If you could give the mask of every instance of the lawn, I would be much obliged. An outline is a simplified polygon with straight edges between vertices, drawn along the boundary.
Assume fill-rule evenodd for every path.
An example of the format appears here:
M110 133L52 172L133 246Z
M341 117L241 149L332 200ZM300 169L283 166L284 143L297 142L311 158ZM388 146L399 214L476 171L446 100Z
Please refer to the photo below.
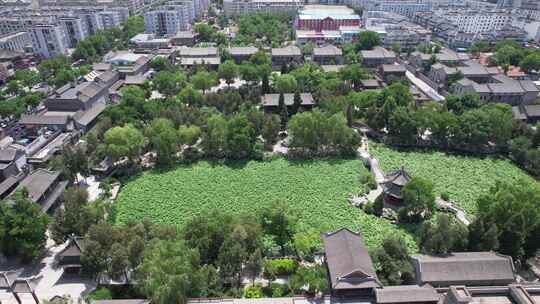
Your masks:
M194 216L200 214L208 214L215 209L236 214L249 213L253 214L276 201L286 201L298 217L298 225L312 227L322 231L327 231L347 227L357 230L361 229L367 244L370 248L376 248L386 236L400 234L406 236L411 248L415 247L414 242L405 230L398 228L387 221L364 213L359 209L351 206L346 199L350 193L363 193L366 187L359 183L360 170L366 170L360 160L326 160L291 162L280 158L264 162L252 161L232 166L224 165L213 165L207 162L200 162L191 166L183 166L167 172L146 172L129 182L123 187L115 204L117 223L124 224L130 220L148 217L156 222L181 226Z
M537 183L533 178L507 160L488 157L483 158L449 155L442 152L400 151L378 144L372 144L369 151L378 158L382 169L387 173L404 166L413 176L418 176L431 180L434 184L437 197L443 192L449 192L451 200L455 201L470 214L474 214L476 210L476 200L482 195L488 193L489 189L499 180L510 182L517 182L522 180L526 182Z

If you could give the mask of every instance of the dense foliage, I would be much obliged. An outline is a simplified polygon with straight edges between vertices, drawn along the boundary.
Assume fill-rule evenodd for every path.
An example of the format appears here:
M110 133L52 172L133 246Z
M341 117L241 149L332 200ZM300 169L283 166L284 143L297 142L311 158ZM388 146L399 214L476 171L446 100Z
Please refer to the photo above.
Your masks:
M350 206L346 199L352 193L362 193L366 190L365 185L358 186L358 174L364 168L361 162L356 160L298 161L290 162L283 159L277 159L269 162L258 162L236 163L229 165L214 165L204 162L166 172L147 172L125 185L116 203L117 222L122 223L147 217L158 223L165 223L183 226L192 218L198 214L207 214L216 208L232 214L246 213L253 214L276 201L285 201L298 217L298 223L304 231L314 227L318 232L348 227L356 230L361 229L369 247L375 249L387 235L397 234L406 236L410 249L414 249L414 242L401 230L381 219L365 214L360 210Z
M502 253L510 255L517 259L525 259L536 254L540 246L540 185L532 184L522 180L512 182L506 181L498 182L485 194L478 199L478 213L475 222L471 225L470 236L471 249L496 250Z
M29 200L27 191L24 189L15 193L13 199L15 203L11 204L4 202L0 202L0 252L5 255L20 258L23 262L27 262L39 256L46 243L46 238L45 233L48 223L48 216L42 212L38 205Z
M290 15L284 14L254 13L256 14L246 14L240 17L238 24L239 28L238 34L234 41L235 44L244 45L254 44L258 42L275 47L279 47L284 42L290 39L291 35L291 28L290 23L292 19Z
M489 193L491 187L498 181L506 181L510 183L517 183L525 181L528 185L538 183L521 170L506 160L488 157L484 158L465 156L450 155L442 152L428 151L400 151L380 145L370 145L370 150L379 160L380 164L385 172L390 172L404 166L412 176L419 177L429 180L434 184L434 191L436 196L440 196L443 192L447 193L452 201L454 201L468 213L476 214L476 202L479 197Z

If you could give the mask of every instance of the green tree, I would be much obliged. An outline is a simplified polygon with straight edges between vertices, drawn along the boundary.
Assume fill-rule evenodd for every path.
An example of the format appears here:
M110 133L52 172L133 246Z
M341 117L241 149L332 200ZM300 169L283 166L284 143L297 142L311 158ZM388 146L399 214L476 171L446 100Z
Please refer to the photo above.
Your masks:
M294 214L286 204L282 202L275 202L262 211L261 218L262 227L265 233L265 234L274 236L277 245L280 246L280 250L283 255L287 254L287 249L291 244L294 233Z
M244 81L245 81L249 84L251 84L258 83L260 79L260 74L257 68L257 66L255 66L251 63L247 62L244 62L239 68L239 73Z
M253 285L257 276L261 272L263 261L261 250L257 249L252 253L249 256L247 261L245 265L245 272L247 272L251 279Z
M173 96L179 93L181 89L186 83L186 75L182 72L177 72L161 71L154 76L152 83L155 89L166 96L169 97Z
M159 304L186 304L187 298L197 294L201 286L200 276L197 270L199 263L199 257L196 251L185 246L184 241L174 240L154 240L145 252L143 260L137 271L137 288L154 303Z
M227 153L230 158L240 159L248 157L252 153L255 140L255 131L252 124L251 124L244 114L238 114L227 121L227 127L225 136Z
M190 84L188 84L181 90L177 97L178 101L179 101L184 104L190 106L200 106L203 102L204 96L198 91Z
M279 115L273 114L268 114L270 115L265 115L263 125L262 132L262 136L266 142L270 144L274 143L279 133L281 125L280 119Z
M131 125L127 125L123 127L117 126L107 131L104 136L104 140L106 147L106 153L115 160L118 160L124 156L133 162L140 155L145 144L145 138L141 132Z
M196 23L194 27L195 32L198 34L198 39L201 41L206 42L210 42L212 39L216 31L215 30L212 26L206 23Z
M367 79L369 78L369 74L366 70L362 68L360 64L350 64L345 67L345 68L341 70L341 77L344 81L348 81L351 85L354 90L358 91L360 89L361 83L360 85L361 80Z
M200 70L194 75L192 77L191 81L195 89L202 90L203 94L208 90L214 86L217 85L217 78L215 74L216 73L211 73L205 70Z
M3 201L0 205L0 251L7 256L15 256L19 258L24 262L28 262L38 257L45 246L46 241L46 237L45 233L47 229L48 221L47 215L41 212L40 206L32 202L27 197L28 193L24 189L14 194L14 204L9 204Z
M486 222L484 218L478 216L469 226L469 233L468 238L469 250L474 251L497 251L499 247L498 235L499 235L497 226L493 223Z
M219 78L224 79L226 83L230 86L234 81L238 74L238 67L233 60L228 60L221 64L218 69L218 74Z
M65 242L70 235L80 236L84 236L92 224L95 224L99 218L92 211L88 205L88 194L85 188L72 187L67 189L64 195L64 208L58 208L55 212L53 220L50 229L52 238L56 244L61 244Z
M288 74L284 75L278 76L274 83L274 87L277 92L282 93L290 93L294 91L297 87L297 82L294 76Z
M381 41L379 36L378 33L371 31L364 31L359 34L358 39L357 46L357 51L362 50L370 50L377 46L381 44Z
M22 69L15 71L15 73L14 78L21 83L22 86L30 88L31 87L39 83L40 81L40 77L38 73L36 71L28 69Z
M213 156L222 156L225 149L227 128L227 122L222 115L213 115L208 119L207 123L207 127L202 137L202 147L206 154Z
M388 126L387 126L389 135L398 142L408 144L415 144L417 139L418 131L418 123L415 118L415 117L411 111L404 107L397 107L392 113L389 119Z
M464 251L467 247L467 240L468 234L467 227L455 220L453 220L446 214L441 214L436 217L435 222L428 221L423 224L420 233L420 240L419 245L422 251L423 252L429 254L446 254L455 251Z
M178 140L180 144L185 145L191 146L195 144L200 137L201 135L201 129L197 126L189 126L183 125L179 127L178 132Z
M177 130L175 129L173 124L170 120L163 118L158 118L153 120L146 130L146 134L152 147L157 152L157 157L156 161L158 165L166 166L172 164L175 158L175 155L178 150L177 148L179 143Z
M516 259L524 259L535 254L540 245L537 239L540 223L540 189L537 185L528 183L524 181L520 181L512 183L503 183L499 182L489 190L489 194L481 196L478 200L478 210L477 221L480 220L484 222L484 227L488 224L496 226L498 234L499 251L504 254L510 255Z
M139 15L135 15L137 16L132 16L128 17L128 18L124 24L123 31L127 39L126 40L130 39L136 35L144 32L144 17Z
M305 293L309 295L315 295L319 293L323 293L328 292L329 287L328 286L327 272L325 268L321 266L315 266L313 267L300 267L295 274L291 276L290 280L290 284L291 288L295 294Z
M429 181L415 176L408 184L404 186L402 190L403 202L404 207L399 212L399 221L416 223L431 216L435 210L435 198L433 184Z
M152 59L150 66L158 72L163 71L171 70L172 68L172 66L169 60L163 57L156 57Z
M392 236L384 240L381 248L379 248L374 252L373 257L378 278L385 285L401 285L414 283L414 272L408 252L408 246L404 239L400 237Z
M243 263L247 260L248 255L242 243L238 240L232 237L227 237L220 248L218 258L218 265L220 270L220 274L225 283L230 284L235 287L239 288L241 281L241 275Z
M527 73L534 71L539 71L540 69L540 53L538 52L534 52L524 57L521 61L519 65L522 70Z

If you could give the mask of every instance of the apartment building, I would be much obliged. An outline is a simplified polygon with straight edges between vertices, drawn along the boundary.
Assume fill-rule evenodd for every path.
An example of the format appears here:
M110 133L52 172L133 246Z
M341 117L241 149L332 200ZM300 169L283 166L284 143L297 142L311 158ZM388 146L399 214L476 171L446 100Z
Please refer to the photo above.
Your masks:
M457 25L459 30L466 33L477 33L497 31L502 29L511 23L512 19L512 15L505 11L479 11L470 10L466 11L460 11L446 12L445 17L453 23Z
M190 29L192 23L195 19L195 10L194 1L175 1L159 7L154 10L144 13L145 31L147 33L152 33L158 36L173 36L178 32Z
M59 7L63 8L74 7L79 7L92 8L101 7L106 9L113 8L125 8L131 15L135 14L140 11L147 5L144 0L112 0L108 1L94 0L83 0L85 1L77 0L39 0L41 7ZM152 4L158 1L155 0L148 0L148 4Z
M435 1L429 0L345 0L345 4L355 7L362 7L368 10L382 11L391 12L406 16L411 17L418 12L431 11L433 7L433 2Z
M380 11L364 11L362 23L363 22L365 29L376 32L379 34L382 43L384 47L390 48L395 45L399 45L402 50L410 50L414 49L420 44L427 43L431 41L432 32L429 30L419 25L410 22L408 17L396 13Z
M252 13L257 12L263 12L276 13L276 12L293 14L303 7L304 2L301 0L223 0L223 10L227 16L236 15L240 15Z
M66 55L68 47L68 39L65 32L63 26L56 24L44 24L42 25L37 25L31 28L30 33L32 41L33 49L34 53L44 58L49 58L54 57L60 55Z
M109 11L105 11L97 12L95 13L96 19L96 24L98 24L98 28L103 29L110 29L115 27L119 27L123 22L127 20L127 16L120 11L115 11L107 10Z
M31 43L30 35L26 32L17 32L19 33L10 34L2 36L0 36L0 49L5 49L13 51L20 51L24 50L26 46L30 45Z
M66 36L67 40L67 44L69 48L75 48L78 42L84 39L89 36L89 32L86 24L83 19L76 17L62 17L58 19L59 23L64 29Z

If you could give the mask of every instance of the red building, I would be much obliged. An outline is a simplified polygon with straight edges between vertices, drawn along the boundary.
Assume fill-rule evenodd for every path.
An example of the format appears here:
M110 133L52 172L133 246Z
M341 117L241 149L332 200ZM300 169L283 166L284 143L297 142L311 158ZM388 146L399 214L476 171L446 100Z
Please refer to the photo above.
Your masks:
M306 5L299 13L295 22L296 29L300 30L329 31L335 31L345 26L350 27L360 27L361 23L360 20L360 16L356 14L353 10L345 6L310 5Z

